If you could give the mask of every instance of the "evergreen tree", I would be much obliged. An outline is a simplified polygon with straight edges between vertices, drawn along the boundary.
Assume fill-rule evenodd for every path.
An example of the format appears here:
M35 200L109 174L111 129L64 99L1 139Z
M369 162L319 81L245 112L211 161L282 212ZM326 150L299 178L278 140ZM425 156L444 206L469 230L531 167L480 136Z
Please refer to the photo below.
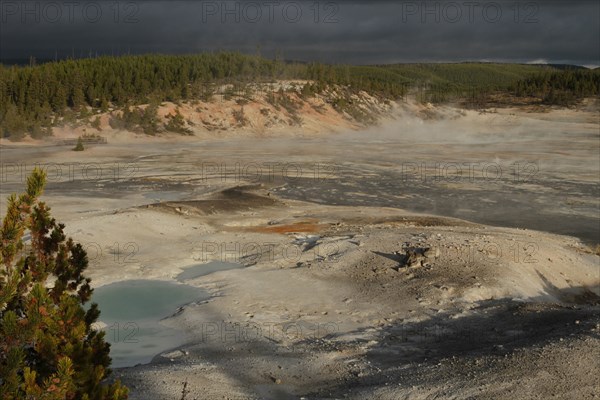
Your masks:
M82 139L80 136L77 141L76 145L73 149L73 151L84 151L84 148L83 144Z
M190 130L185 127L185 122L184 118L177 108L175 114L170 116L169 121L165 125L165 129L172 132L186 134L190 133Z
M98 400L116 400L127 399L128 390L118 382L109 385L103 382L110 372L109 344L104 341L104 332L93 330L91 326L99 316L97 305L93 303L87 311L82 306L91 299L90 279L82 275L88 264L87 254L82 247L64 234L64 226L51 217L49 208L39 199L45 185L46 175L42 170L36 168L28 179L26 192L18 196L12 194L8 200L7 212L0 231L0 398L7 400L26 399L62 400L67 399ZM32 241L26 245L24 238L27 231Z

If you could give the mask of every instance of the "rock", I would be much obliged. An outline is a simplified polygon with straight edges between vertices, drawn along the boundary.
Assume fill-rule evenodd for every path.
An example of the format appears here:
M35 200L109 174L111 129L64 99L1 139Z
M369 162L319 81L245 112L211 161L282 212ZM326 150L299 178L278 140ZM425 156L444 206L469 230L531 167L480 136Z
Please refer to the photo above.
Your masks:
M407 267L411 268L420 267L424 266L424 262L427 257L435 256L435 250L432 251L430 248L416 247L406 247L405 254L395 253L400 257L399 263L399 267ZM429 254L426 257L425 253Z
M437 258L440 256L440 252L439 248L435 247L437 248L427 248L423 253L423 255L427 258Z
M93 330L98 331L103 330L109 326L105 323L101 321L97 321L93 323L92 323L90 327Z
M179 350L177 350L170 352L161 354L161 357L166 358L171 360L169 361L174 361L174 359L178 358L183 356L184 354L183 352Z

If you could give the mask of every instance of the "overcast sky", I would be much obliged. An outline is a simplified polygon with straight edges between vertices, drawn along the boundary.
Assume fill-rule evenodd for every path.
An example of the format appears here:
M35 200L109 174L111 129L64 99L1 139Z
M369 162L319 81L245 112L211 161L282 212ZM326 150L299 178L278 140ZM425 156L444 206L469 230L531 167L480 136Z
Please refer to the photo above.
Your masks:
M82 57L90 55L158 52L163 53L190 53L221 50L237 50L271 57L278 53L285 59L293 60L364 64L410 62L481 61L565 63L592 66L600 65L600 2L594 0L502 1L372 1L341 0L337 1L184 1L162 0L139 1L117 0L98 1L66 0L22 1L0 0L0 58L4 60L34 56L40 59L71 56Z

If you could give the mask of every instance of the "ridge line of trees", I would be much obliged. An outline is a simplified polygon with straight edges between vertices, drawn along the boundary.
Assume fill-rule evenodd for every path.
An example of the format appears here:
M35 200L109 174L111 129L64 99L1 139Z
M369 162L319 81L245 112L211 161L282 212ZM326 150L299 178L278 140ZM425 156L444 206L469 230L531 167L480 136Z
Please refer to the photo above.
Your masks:
M432 101L443 101L449 98L470 96L472 91L483 94L495 91L506 91L519 95L531 94L543 98L547 104L566 104L582 97L600 94L600 70L559 69L549 66L471 63L453 64L405 64L374 66L361 66L288 63L240 53L223 52L192 55L170 55L108 56L86 59L73 59L28 66L0 66L0 137L21 136L27 133L36 138L50 134L52 126L89 118L94 112L105 112L112 108L122 109L131 105L205 98L212 84L271 82L280 79L301 79L315 82L305 93L309 95L322 92L330 85L343 85L356 92L362 90L389 99L397 99L416 89L427 92L426 98Z

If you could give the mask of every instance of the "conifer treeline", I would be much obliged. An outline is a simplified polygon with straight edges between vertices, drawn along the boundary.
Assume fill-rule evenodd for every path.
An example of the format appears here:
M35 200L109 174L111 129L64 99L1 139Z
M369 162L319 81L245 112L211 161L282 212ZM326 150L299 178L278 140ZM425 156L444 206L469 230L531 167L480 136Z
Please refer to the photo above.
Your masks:
M542 98L544 103L548 104L567 105L580 98L600 95L600 69L591 70L585 70L547 71L516 82L511 88L515 93L516 96L529 96Z
M105 110L110 106L121 107L129 103L136 104L148 102L152 99L159 101L176 101L199 96L205 82L232 79L256 80L282 76L286 72L294 72L293 68L284 68L284 63L233 53L181 56L149 55L70 60L42 64L34 67L0 67L0 125L3 135L25 131L35 134L52 125L54 116L60 116L72 111L79 112L86 106Z
M105 111L110 107L122 108L130 104L205 98L207 87L211 83L272 81L278 79L310 79L316 83L309 92L319 92L331 84L347 85L353 90L363 90L389 98L398 98L414 87L420 87L435 93L441 101L447 93L462 94L469 90L510 90L522 94L533 92L551 102L557 97L569 93L569 99L599 94L598 70L561 71L554 68L526 65L479 64L475 63L453 64L409 64L378 66L353 66L289 63L236 53L206 53L195 55L152 55L93 58L61 61L26 67L12 67L0 66L0 134L4 137L28 132L35 137L45 135L61 116L65 121L88 117L88 107Z

